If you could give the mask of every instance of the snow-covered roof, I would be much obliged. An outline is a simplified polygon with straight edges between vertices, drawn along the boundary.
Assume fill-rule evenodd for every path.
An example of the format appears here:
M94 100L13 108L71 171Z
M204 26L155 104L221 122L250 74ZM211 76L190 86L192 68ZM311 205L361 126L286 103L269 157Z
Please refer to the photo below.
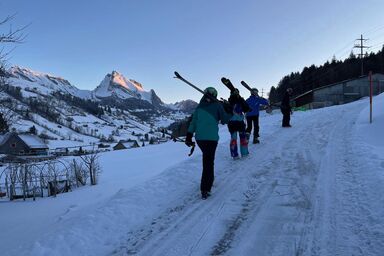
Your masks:
M127 148L129 148L137 144L137 141L133 141L127 142L119 141L115 146L119 145L120 144Z
M31 148L41 148L48 149L48 147L41 139L36 136L27 134L21 134L17 136L21 137L19 138L22 140Z
M121 143L126 147L131 147L137 144L137 142L133 141L131 142L127 142Z

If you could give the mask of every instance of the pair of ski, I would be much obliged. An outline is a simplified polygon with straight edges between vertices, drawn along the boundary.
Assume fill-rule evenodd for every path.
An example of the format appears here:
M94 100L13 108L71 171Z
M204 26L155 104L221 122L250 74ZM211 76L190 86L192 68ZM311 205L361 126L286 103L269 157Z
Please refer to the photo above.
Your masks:
M227 79L223 77L221 80L225 86L226 85L231 91L234 90L235 90L235 88L229 79ZM242 85L248 90L249 90L252 94L253 90L245 81L241 81L241 85ZM269 114L273 113L272 112L272 109L271 104L267 106L266 112Z

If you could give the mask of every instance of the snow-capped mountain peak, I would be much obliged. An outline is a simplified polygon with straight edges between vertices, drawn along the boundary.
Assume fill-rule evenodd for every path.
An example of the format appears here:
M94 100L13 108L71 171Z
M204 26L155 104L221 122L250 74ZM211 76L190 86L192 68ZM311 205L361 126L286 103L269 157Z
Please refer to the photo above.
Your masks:
M134 80L125 78L122 74L116 71L112 71L112 73L106 75L103 80L100 84L94 91L95 96L98 98L104 98L113 97L121 99L125 99L132 98L142 99L152 103L152 93L144 90L142 85Z

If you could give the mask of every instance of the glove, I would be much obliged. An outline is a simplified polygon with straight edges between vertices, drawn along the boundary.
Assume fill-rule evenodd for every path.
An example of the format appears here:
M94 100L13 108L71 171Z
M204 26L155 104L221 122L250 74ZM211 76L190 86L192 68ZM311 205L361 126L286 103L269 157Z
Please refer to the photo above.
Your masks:
M233 114L233 108L231 104L227 101L223 101L222 104L224 109L226 113L231 114Z
M193 134L189 132L188 132L186 136L185 144L189 147L193 146L194 142L192 140Z

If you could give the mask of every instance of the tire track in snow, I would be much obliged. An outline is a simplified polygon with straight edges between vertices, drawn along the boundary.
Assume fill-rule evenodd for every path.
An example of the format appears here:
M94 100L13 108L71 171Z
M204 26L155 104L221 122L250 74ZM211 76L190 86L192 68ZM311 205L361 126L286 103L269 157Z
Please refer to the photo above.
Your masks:
M283 160L273 166L276 170L274 174L270 178L277 181L276 192L278 196L270 197L269 202L265 202L264 206L261 210L254 206L248 213L249 218L243 220L244 229L239 229L236 234L229 236L232 232L229 228L227 232L222 239L220 243L216 245L210 255L220 255L226 253L229 255L302 255L305 247L305 239L307 232L306 226L308 226L312 219L312 199L314 191L314 185L316 181L320 164L319 156L322 154L327 144L327 136L326 127L332 123L332 120L325 120L325 122L320 123L315 120L310 120L296 131L285 141L280 141L280 145L279 151ZM256 206L257 202L264 199L256 196L252 201ZM305 144L298 146L297 141L303 141ZM279 192L279 188L286 186L283 192ZM231 239L226 239L226 237L231 237ZM237 236L237 241L233 238ZM334 117L335 120L339 117Z
M223 172L217 175L213 189L213 195L206 201L201 201L194 196L190 196L180 204L167 210L153 221L149 226L145 227L138 231L130 232L129 237L126 244L119 249L113 252L114 255L129 255L133 254L142 255L185 255L185 251L192 255L200 245L203 238L207 231L213 224L218 225L222 225L220 222L227 219L220 218L221 211L229 204L233 207L233 198L241 198L237 208L240 208L242 204L246 204L251 190L247 188L241 189L243 185L248 183L250 173L245 171L249 164L250 158L234 161L229 159L227 145L221 145L218 150L217 154L225 164L226 167ZM268 154L268 150L259 153L257 157L262 158ZM208 251L213 242L211 240L206 247ZM260 176L268 175L268 172L256 174ZM221 236L215 236L209 239L217 239ZM175 245L175 240L180 246ZM172 251L168 248L174 248ZM207 216L211 218L207 220ZM272 133L271 137L275 136ZM212 218L217 220L212 221ZM187 251L186 246L189 247Z
M341 112L346 115L341 116L333 126L326 153L322 158L315 194L312 219L305 230L306 235L301 242L301 255L338 255L342 256L357 255L381 255L384 250L384 239L383 224L380 220L383 216L373 216L372 211L375 206L371 205L370 197L377 195L377 192L372 190L367 182L367 164L360 163L359 156L364 154L359 146L352 139L354 126L364 102L344 106ZM371 230L375 226L382 226L378 230ZM383 212L383 206L376 206L382 209L374 212Z
M266 136L265 141L271 142L250 147L251 154L248 158L235 162L228 160L228 152L227 145L220 145L217 154L218 161L222 162L220 166L215 168L217 172L213 196L206 201L202 201L196 196L187 195L176 205L167 209L150 224L129 233L126 243L113 254L117 255L205 255L209 254L214 255L322 255L325 251L320 248L336 249L340 240L334 231L338 224L334 216L336 209L332 208L335 204L332 195L335 185L333 169L323 163L332 160L329 154L340 153L334 150L330 140L341 135L332 132L337 130L334 126L343 122L343 111L334 108L331 116L327 111L319 112L319 120L311 119L292 129L279 130Z

